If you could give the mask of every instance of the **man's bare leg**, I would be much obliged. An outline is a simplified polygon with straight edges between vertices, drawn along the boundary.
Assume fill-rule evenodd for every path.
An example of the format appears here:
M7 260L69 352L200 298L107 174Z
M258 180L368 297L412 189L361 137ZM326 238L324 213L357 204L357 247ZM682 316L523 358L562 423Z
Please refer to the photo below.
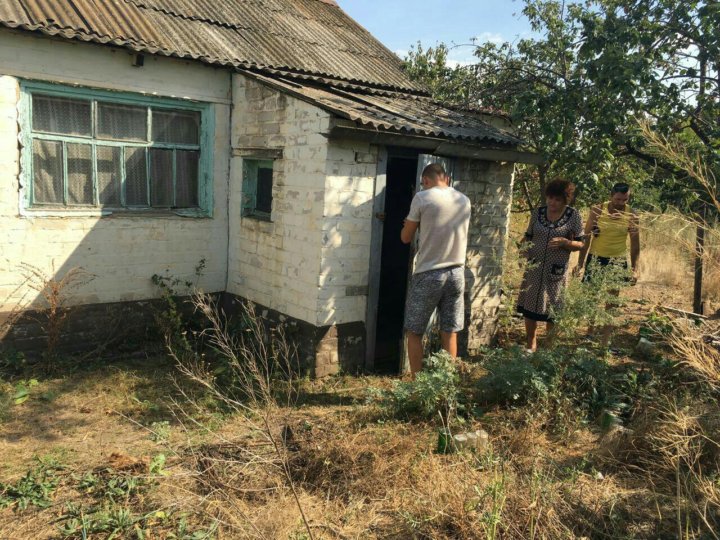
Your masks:
M441 331L441 341L443 349L447 351L453 358L457 357L457 332L447 332Z
M406 331L407 339L407 347L411 373L414 374L420 371L422 367L423 348L422 343L423 335L416 334L410 331Z

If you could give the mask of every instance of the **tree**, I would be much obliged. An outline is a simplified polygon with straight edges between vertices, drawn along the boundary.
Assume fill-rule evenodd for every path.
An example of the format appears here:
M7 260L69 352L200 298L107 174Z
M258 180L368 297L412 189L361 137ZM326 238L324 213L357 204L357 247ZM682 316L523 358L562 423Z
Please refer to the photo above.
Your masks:
M476 64L451 69L447 64L447 48L424 49L420 46L405 60L410 74L429 83L437 98L464 106L477 105L508 111L527 147L545 157L544 165L519 171L519 183L542 189L548 175L563 175L585 189L586 196L597 197L600 190L621 176L638 186L642 200L648 203L671 204L699 216L710 202L689 173L649 151L637 122L649 119L657 132L678 134L691 149L698 149L713 171L717 171L717 151L720 139L718 86L720 14L717 1L623 0L589 0L583 3L567 3L556 0L526 0L523 10L537 36L499 45L487 43L475 48Z

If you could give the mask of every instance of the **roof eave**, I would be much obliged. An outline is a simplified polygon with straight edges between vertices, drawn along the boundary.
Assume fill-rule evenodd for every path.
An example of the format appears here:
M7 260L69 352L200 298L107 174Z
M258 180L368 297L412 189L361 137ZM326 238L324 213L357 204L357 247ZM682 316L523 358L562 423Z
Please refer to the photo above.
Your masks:
M328 137L351 139L386 146L398 146L419 149L438 156L457 157L491 161L533 164L543 164L543 157L537 154L520 150L514 145L497 146L487 141L478 140L472 141L415 135L394 131L365 128L345 119L337 118L332 121Z

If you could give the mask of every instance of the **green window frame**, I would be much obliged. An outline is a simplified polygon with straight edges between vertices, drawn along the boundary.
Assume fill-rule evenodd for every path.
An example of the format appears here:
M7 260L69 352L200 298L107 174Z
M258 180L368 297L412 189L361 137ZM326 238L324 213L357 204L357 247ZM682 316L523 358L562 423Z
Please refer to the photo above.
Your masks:
M242 203L242 216L247 217L251 217L262 220L270 221L272 209L272 196L274 165L274 160L268 159L243 158Z
M203 217L212 215L212 145L214 126L213 108L210 104L105 90L85 88L33 81L21 81L20 120L22 151L24 203L28 210L55 211L101 210L105 212L172 212L177 214Z

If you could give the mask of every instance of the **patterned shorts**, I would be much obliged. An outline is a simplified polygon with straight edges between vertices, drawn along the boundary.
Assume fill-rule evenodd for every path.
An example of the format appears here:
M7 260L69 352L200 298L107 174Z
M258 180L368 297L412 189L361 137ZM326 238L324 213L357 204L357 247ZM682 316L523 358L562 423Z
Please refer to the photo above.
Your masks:
M406 330L421 335L425 333L432 314L437 306L439 314L440 328L442 332L458 332L464 328L464 267L460 266L432 270L413 275L408 296L404 326Z

